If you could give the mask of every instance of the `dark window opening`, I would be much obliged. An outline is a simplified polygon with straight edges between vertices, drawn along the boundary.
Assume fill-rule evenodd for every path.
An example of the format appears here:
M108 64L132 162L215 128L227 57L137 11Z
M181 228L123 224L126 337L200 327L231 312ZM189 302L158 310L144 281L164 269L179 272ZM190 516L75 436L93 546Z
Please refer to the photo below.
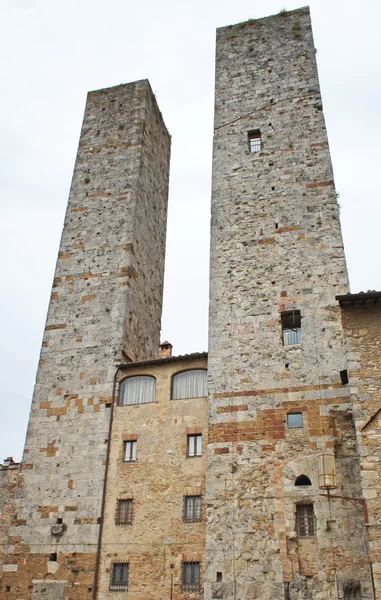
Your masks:
M361 587L360 582L352 580L348 580L348 581L343 582L342 586L343 588L344 596L344 600L360 600L361 598Z
M201 456L202 452L202 435L200 434L196 434L192 435L188 435L187 438L187 453L188 457L197 457Z
M299 475L295 481L295 486L311 486L312 484L310 479L305 475Z
M57 561L57 553L52 553L51 555L50 553L49 561Z
M315 518L313 508L313 503L309 504L296 504L296 522L297 534L299 538L310 537L315 537Z
M253 130L248 132L249 149L251 153L255 153L260 151L261 149L261 133L259 129L255 130Z
M133 514L133 499L120 499L117 501L116 518L116 525L123 525L132 524Z
M9 585L5 586L5 590L6 592L10 592L11 590L11 586L7 586Z
M125 443L124 460L127 462L132 462L136 461L136 456L137 440L132 440L130 441L126 441Z
M341 383L344 385L349 383L348 371L346 368L345 370L341 370L340 373Z
M187 591L198 590L200 589L200 562L183 562L183 568L182 587L183 591Z
M281 318L282 329L283 339L283 343L285 346L292 345L299 345L301 342L301 315L299 310L295 310L293 311L289 311L282 313Z
M63 522L63 518L58 517L57 520L57 524L62 524Z
M201 496L197 495L193 496L184 496L184 500L183 519L186 522L196 522L201 521Z
M129 563L114 563L112 566L110 585L109 589L112 591L128 591L128 581Z
M303 420L302 413L291 413L287 415L287 423L289 428L298 428L303 427Z
M221 582L223 578L222 576L222 572L217 572L216 575L216 580L217 582Z

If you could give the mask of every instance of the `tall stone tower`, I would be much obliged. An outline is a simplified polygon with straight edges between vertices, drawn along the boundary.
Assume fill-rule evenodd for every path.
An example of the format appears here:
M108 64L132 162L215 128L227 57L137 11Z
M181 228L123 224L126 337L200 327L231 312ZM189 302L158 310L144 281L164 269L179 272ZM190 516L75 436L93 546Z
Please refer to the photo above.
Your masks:
M48 313L22 465L22 475L16 495L16 513L7 547L7 568L2 585L10 588L10 598L83 599L92 597L97 557L103 488L114 373L119 363L156 358L159 342L163 286L170 146L170 138L147 80L89 93L88 97Z
M309 10L302 9L217 30L214 151L213 156L209 368L209 451L207 475L208 519L207 523L205 599L224 598L235 600L358 598L372 598L371 576L368 569L363 504L360 498L361 490L348 385L345 381L345 362L340 315L335 296L349 290L333 176L319 86ZM317 465L331 461L335 455L337 499Z

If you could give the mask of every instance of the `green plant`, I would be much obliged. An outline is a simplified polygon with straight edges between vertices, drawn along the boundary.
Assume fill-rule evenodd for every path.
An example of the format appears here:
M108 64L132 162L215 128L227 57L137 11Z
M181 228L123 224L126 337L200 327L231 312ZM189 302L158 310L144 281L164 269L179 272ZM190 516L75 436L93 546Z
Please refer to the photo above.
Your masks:
M301 33L301 24L299 19L296 19L293 24L292 28L293 34L294 32L295 37L300 37Z
M284 16L287 12L288 11L284 8L282 8L279 12L278 14L282 16Z
M89 177L85 177L84 181L85 183L86 184L90 183L90 178Z
M226 35L226 39L233 39L237 37L237 34L234 32L230 32Z

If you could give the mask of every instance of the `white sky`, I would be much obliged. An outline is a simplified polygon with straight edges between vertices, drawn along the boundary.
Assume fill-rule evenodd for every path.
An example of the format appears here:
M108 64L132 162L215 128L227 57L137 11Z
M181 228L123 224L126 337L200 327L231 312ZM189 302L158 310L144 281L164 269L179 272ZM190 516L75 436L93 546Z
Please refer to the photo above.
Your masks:
M8 455L21 459L39 352L87 91L148 77L173 138L164 307L162 338L173 342L175 354L207 350L209 220L213 109L215 27L302 7L306 2L283 0L163 0L157 1L105 0L0 0L0 73L2 88L0 99L0 244L2 292L1 296L0 403L0 461ZM322 93L336 182L342 208L342 221L352 292L381 288L378 237L380 215L378 183L380 160L381 120L377 117L381 104L381 4L376 0L311 0L310 4Z

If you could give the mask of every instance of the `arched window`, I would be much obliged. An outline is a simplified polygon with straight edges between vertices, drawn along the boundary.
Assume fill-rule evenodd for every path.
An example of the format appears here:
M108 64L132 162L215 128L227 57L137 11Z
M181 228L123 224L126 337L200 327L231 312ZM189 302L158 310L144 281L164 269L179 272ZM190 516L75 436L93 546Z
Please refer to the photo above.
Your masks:
M155 401L156 380L153 376L134 376L123 380L120 385L119 400L119 405L132 405L137 404L150 403Z
M172 399L180 399L206 397L207 395L207 371L202 369L196 369L192 370L184 371L175 375L172 380Z
M295 486L308 486L312 485L311 480L305 475L299 475L295 481Z

